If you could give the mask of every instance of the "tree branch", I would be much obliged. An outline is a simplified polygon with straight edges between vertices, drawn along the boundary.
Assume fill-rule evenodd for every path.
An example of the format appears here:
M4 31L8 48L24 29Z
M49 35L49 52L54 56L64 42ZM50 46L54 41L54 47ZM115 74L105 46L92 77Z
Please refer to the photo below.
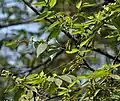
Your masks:
M85 65L86 65L88 69L94 72L95 70L92 68L90 66L84 58L83 61Z
M14 26L24 24L32 23L36 23L38 21L30 20L26 20L28 21L17 22L4 25L0 25L0 28L2 28Z
M41 13L36 10L38 9L36 9L27 2L24 0L22 0L26 5L34 11L37 15L41 15ZM49 22L52 23L53 23L53 22L45 17L44 19Z
M115 59L115 57L108 54L104 52L99 49L97 49L93 48L92 50L105 56L111 59ZM63 33L64 31L64 33L67 37L71 39L76 43L79 41L77 40L68 32L65 31L67 30L62 30ZM22 1L30 8L38 15L42 14L40 13L33 7L27 2L24 0ZM44 19L52 24L53 22L45 17ZM120 61L117 57L116 61L120 62ZM85 47L86 49L86 46L82 46ZM87 47L90 48L92 47ZM101 25L100 26L101 28ZM96 31L96 30L95 29L95 31Z

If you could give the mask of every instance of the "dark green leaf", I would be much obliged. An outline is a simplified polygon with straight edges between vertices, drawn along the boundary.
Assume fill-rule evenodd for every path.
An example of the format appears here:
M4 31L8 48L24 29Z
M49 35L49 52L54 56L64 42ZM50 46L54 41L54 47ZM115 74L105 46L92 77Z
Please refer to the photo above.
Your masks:
M44 19L45 18L50 14L51 14L51 11L46 11L48 12L44 12L38 16L35 20L35 21L39 21Z
M14 97L14 101L19 101L19 98L23 95L21 94L25 91L24 90L23 88L21 88L17 89L17 91L15 93Z
M48 37L48 39L55 38L60 34L61 30L60 26L58 26L53 29Z

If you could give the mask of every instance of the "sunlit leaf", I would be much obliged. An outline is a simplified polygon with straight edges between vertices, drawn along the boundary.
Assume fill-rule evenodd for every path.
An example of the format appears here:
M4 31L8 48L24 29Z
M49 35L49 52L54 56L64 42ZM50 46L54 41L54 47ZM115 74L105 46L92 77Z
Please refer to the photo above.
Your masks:
M82 0L80 0L80 2L76 4L76 8L80 9L80 8L82 4Z
M46 6L46 2L44 1L40 1L42 2L38 2L33 5L37 6Z
M118 75L112 74L108 75L114 79L120 80L120 76Z
M50 8L53 8L57 2L57 0L49 0L49 4Z
M111 67L114 69L120 66L120 62L119 64L112 65Z
M46 4L48 1L49 0L45 0Z
M38 45L36 53L37 53L37 57L41 54L46 50L48 45L45 43L40 43L42 44Z
M77 79L75 80L71 83L69 84L68 88L70 88L74 86L78 81L79 83L79 80Z
M58 91L58 95L63 95L68 91L64 90L59 92Z
M26 79L31 80L38 77L38 74L31 74L27 76Z
M93 35L91 36L86 40L82 42L81 43L80 45L81 47L87 44L93 37Z
M70 51L66 51L67 54L70 54L77 53L79 50L75 48L74 48Z
M89 75L93 78L97 78L107 76L109 73L110 72L104 69L98 69L100 70L96 70L93 74Z
M42 71L40 74L41 78L42 77L44 76L44 72Z
M48 77L47 80L52 82L56 79L54 77Z
M84 74L82 75L77 76L78 79L86 79L90 78L90 75L86 74L87 75Z

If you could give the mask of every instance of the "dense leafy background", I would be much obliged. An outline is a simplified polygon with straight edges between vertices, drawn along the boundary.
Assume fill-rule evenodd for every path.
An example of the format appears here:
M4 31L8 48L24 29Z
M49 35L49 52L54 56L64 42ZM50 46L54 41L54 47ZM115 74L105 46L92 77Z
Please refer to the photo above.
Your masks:
M120 51L119 53L120 47L120 0L116 0L115 2L111 3L105 3L101 0L36 0L1 0L0 3L0 100L2 101L6 100L21 101L82 101L120 101L120 77L119 75L120 71L119 66L120 68Z

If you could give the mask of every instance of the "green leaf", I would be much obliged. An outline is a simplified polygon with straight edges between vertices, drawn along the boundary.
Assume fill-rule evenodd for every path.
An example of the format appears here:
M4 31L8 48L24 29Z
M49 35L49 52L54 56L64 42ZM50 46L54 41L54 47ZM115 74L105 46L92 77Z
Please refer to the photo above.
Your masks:
M80 9L80 8L82 4L82 0L78 3L77 2L76 8Z
M37 53L37 57L41 54L46 50L48 45L45 43L40 43L42 44L38 45L36 53Z
M56 79L54 77L50 77L50 75L47 79L48 81L52 82Z
M44 1L40 1L42 2L38 2L33 5L37 6L46 6L46 2Z
M42 77L44 76L44 72L42 71L40 74L41 78Z
M63 90L59 92L58 91L58 95L64 95L67 91L68 90Z
M120 66L120 62L119 64L112 65L111 68L115 69Z
M50 8L53 8L57 2L57 0L49 0L49 4Z
M38 77L38 74L31 74L27 76L26 79L27 80L31 80Z
M82 42L81 43L80 45L81 47L88 43L93 37L93 35L91 36L86 40Z
M59 88L62 84L62 80L60 79L55 79L55 83Z
M77 78L73 75L67 75L73 80L75 80Z
M77 79L75 80L71 83L69 84L68 88L70 88L74 86L78 81L79 83L79 80Z
M84 31L78 30L74 30L76 31L72 31L72 34L80 34Z
M119 4L120 4L120 0L116 0Z
M78 79L87 79L91 77L87 74L86 75L85 74L77 76Z
M58 27L55 27L55 29L53 29L48 37L48 39L55 38L60 34L61 30L60 26L56 26Z
M58 21L55 22L48 27L46 31L50 30L51 29L57 25L61 23Z
M111 74L110 73L110 77L114 78L112 79L120 80L120 76L119 75Z
M56 89L56 84L53 82L54 83L50 84L49 91L49 95L53 95L51 94L55 93Z
M74 48L70 51L66 51L67 54L72 54L78 52L79 50L75 48Z
M60 76L61 79L69 83L73 82L72 81L71 78L67 75L64 75Z
M100 70L96 70L93 74L90 75L92 79L93 78L97 78L107 76L109 73L110 72L104 69L98 69Z
M119 16L115 15L118 16L112 20L112 21L116 28L120 31L120 14Z
M48 3L48 0L45 0L46 3Z
M47 16L51 14L51 11L46 11L48 12L44 12L37 17L34 21L38 21L42 20L47 17Z
M17 89L17 91L15 93L14 97L14 101L19 101L19 98L23 95L21 94L25 91L24 90L23 88L21 88Z

